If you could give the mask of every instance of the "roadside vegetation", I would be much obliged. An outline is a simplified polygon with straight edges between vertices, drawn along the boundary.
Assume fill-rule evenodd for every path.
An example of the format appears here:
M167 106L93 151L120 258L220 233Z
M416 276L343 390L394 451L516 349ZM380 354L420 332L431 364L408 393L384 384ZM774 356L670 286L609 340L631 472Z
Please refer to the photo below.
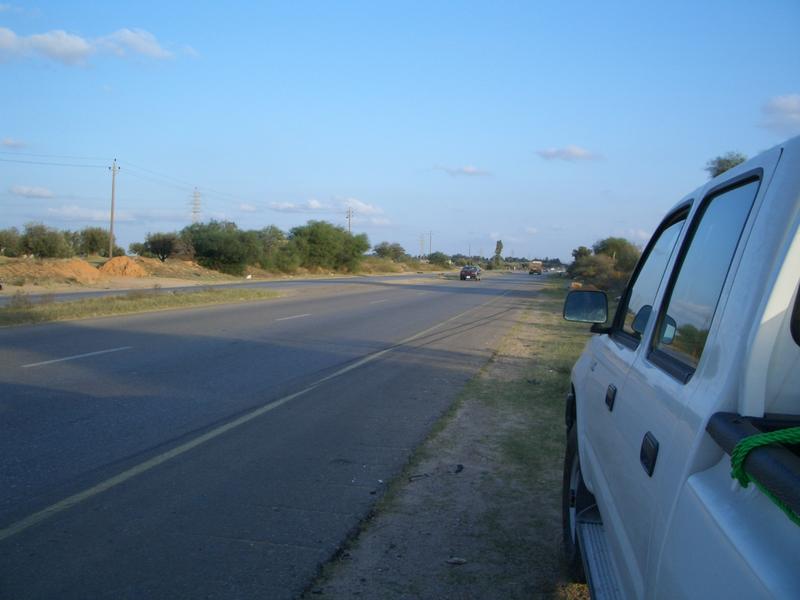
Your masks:
M206 223L196 223L174 232L153 232L146 235L144 241L129 244L129 253L140 258L157 260L161 263L174 262L190 263L231 276L250 276L312 274L440 271L473 264L487 270L526 270L530 259L524 257L502 256L503 242L497 240L494 257L450 255L437 251L424 255L412 256L397 242L382 241L371 248L367 235L351 233L343 228L324 221L311 221L285 232L273 225L257 230L242 230L235 222L213 220ZM65 259L78 257L98 268L108 259L109 238L107 230L97 227L87 227L78 231L58 230L39 223L28 223L21 232L14 227L0 230L0 258L25 259ZM544 268L563 270L564 265L557 258L543 257ZM123 248L115 247L114 256L125 255ZM31 272L31 279L36 280L36 274ZM6 279L5 283L18 284Z
M579 283L605 291L612 295L620 294L624 288L641 254L641 250L631 242L623 238L615 237L610 237L598 241L590 248L582 245L571 252L574 260L567 269L567 274Z
M207 288L201 291L192 291L188 293L165 291L156 288L148 290L135 290L119 295L60 302L55 302L53 295L42 295L35 302L26 294L18 292L13 295L9 304L0 308L0 326L7 326L108 316L159 310L268 300L280 296L280 292L254 289L229 289Z

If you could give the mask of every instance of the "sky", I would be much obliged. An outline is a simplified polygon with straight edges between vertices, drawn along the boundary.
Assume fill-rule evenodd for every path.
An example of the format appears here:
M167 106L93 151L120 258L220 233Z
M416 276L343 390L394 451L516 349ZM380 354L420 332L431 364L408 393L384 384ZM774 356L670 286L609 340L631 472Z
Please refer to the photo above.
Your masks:
M191 223L193 190L199 192L200 220L231 220L247 230L275 225L286 231L315 218L346 227L350 207L353 233L366 233L371 243L398 242L411 254L432 251L490 256L501 239L507 256L570 258L572 249L614 235L643 245L669 207L707 180L706 161L732 150L752 156L800 132L800 1L748 2L440 2L420 2L0 2L0 229L38 221L63 230L108 225L112 160L117 158L115 232L120 246L143 240L147 232L176 231Z

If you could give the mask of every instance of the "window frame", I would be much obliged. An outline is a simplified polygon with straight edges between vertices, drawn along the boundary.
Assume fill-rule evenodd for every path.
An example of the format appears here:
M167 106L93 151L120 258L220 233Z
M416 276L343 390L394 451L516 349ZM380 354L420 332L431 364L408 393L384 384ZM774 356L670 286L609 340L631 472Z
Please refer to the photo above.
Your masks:
M734 189L754 182L758 184L731 258L726 270L721 289L715 305L710 325L709 334L717 319L717 310L733 266L740 249L747 225L750 220L764 181L764 168L758 167L719 184L707 191L693 216L680 248L676 262L670 274L665 293L660 304L655 323L655 333L661 330L676 283L681 273L685 259L710 204L718 197ZM691 366L677 358L662 351L657 348L658 334L651 336L647 357L650 362L683 384L688 384L702 361L703 353L699 358L697 367Z
M800 287L798 287L793 310L790 322L790 329L792 337L795 343L800 347Z
M669 215L663 219L651 237L631 276L621 299L617 306L612 324L612 337L630 349L635 350L639 347L643 338L638 338L624 330L625 314L632 291L645 264L650 257L653 248L665 230L681 220L685 220L684 227L689 220L693 199L687 199L679 204ZM660 288L669 269L670 258L667 263L656 293ZM683 229L676 243L676 248L680 243L680 237L683 233Z

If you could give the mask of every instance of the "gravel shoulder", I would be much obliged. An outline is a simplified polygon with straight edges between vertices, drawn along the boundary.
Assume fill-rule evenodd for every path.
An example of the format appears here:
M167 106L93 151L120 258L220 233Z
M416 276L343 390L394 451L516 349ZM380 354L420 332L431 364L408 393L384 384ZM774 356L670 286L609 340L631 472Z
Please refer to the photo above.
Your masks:
M497 349L493 357L461 393L456 403L385 495L359 531L309 587L303 598L468 599L507 599L540 597L589 598L586 586L566 583L561 564L561 486L564 443L563 405L571 364L584 344L589 331L562 321L559 314L563 290L549 289L538 295L518 317L518 322Z

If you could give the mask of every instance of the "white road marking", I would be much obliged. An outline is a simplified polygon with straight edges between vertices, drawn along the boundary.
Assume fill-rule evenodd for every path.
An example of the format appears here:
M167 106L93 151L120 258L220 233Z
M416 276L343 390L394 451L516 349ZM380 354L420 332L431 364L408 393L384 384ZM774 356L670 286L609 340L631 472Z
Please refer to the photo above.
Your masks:
M376 304L386 302L389 300L387 299L381 299L383 300L379 300L371 301L370 304Z
M132 349L131 345L115 348L70 356L62 358L39 362L21 365L21 368L28 368L46 365L61 362L79 359L94 356L111 353Z
M311 313L308 313L304 314L297 315L281 318L275 319L275 321L283 321L301 318L311 316L313 315Z
M506 295L507 291L482 304L469 309L407 338L385 349L369 355L322 378L303 389L255 409L231 421L150 459L136 465L92 487L68 497L0 530L0 541L7 539L72 507L131 479L247 423L289 402L314 390L324 383L354 370L379 358L401 346L418 339L467 314L483 307Z

